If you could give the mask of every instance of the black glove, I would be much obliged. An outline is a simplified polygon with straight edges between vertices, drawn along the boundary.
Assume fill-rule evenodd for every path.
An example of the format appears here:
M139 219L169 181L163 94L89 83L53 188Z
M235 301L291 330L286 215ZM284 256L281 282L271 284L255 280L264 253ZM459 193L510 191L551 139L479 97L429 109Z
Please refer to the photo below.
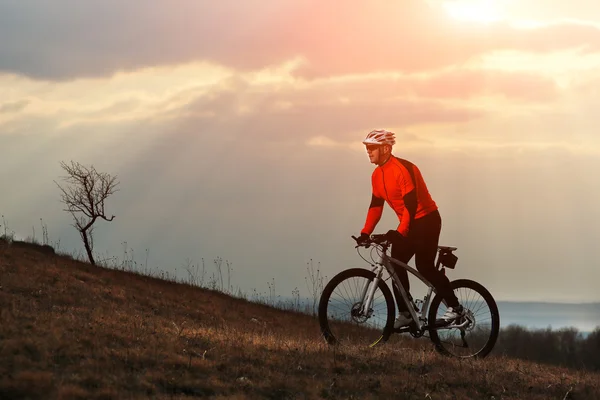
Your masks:
M395 230L389 230L386 234L386 238L391 242L400 242L405 240L406 239L399 231Z
M362 232L361 232L360 236L357 239L357 243L359 246L368 244L370 240L370 235L366 233Z

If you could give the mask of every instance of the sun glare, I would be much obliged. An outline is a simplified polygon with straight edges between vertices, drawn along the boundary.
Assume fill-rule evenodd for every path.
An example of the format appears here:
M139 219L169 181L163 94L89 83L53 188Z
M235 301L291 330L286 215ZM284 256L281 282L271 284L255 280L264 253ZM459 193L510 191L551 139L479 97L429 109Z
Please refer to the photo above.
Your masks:
M504 18L501 5L501 0L446 0L442 5L448 15L455 19L459 20L483 23L489 23L501 20Z

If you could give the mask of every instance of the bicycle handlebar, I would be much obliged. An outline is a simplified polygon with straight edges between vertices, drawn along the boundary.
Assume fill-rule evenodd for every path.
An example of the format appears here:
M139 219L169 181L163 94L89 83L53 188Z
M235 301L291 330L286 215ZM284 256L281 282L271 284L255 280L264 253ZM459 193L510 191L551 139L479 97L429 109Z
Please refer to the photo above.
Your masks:
M374 235L369 235L368 239L363 243L359 243L359 238L352 235L352 238L357 242L357 246L355 247L363 247L368 248L370 245L375 244L379 245L384 244L388 244L390 243L388 239L386 234L372 234Z

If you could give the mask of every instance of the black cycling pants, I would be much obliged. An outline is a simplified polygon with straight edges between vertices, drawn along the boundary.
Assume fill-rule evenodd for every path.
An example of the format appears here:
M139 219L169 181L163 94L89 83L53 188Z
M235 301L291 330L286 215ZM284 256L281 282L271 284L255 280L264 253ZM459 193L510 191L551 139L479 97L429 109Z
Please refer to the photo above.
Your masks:
M414 220L410 227L408 238L392 244L391 256L400 261L407 263L415 256L415 262L417 270L434 286L437 292L442 294L451 308L459 305L458 299L451 288L449 278L435 267L435 263L442 223L440 213L437 210L419 219ZM392 264L401 282L407 293L409 293L410 287L407 270ZM395 284L393 284L393 289L400 312L408 311L407 305L404 302Z

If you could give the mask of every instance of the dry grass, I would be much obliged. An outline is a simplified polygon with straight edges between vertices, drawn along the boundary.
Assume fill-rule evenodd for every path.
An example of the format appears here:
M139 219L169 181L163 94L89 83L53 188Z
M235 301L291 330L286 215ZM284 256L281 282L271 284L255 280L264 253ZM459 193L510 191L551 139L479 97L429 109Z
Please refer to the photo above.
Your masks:
M375 349L355 348L335 349L326 345L321 338L316 320L306 315L283 311L194 287L125 272L95 267L63 257L44 254L34 249L0 246L0 399L112 399L209 397L223 399L382 399L595 399L600 398L600 373L553 367L496 356L481 360L460 361L438 355L426 339L414 340L397 336L390 342Z

